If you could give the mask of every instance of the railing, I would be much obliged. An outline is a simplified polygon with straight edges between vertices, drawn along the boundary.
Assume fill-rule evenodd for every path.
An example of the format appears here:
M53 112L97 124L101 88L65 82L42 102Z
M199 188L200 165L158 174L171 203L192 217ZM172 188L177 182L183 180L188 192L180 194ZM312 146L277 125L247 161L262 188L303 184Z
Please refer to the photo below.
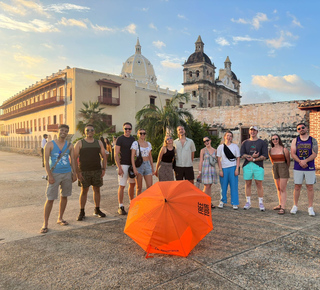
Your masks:
M100 104L115 106L119 106L120 104L120 98L114 98L110 97L98 96L98 100Z
M47 125L47 131L50 132L58 132L59 124L49 124L51 125Z
M62 105L64 104L64 100L57 100L57 97L53 97L37 102L33 103L21 108L19 108L11 112L0 115L0 120L5 120L22 115L26 113L30 113L34 111L38 111L40 109L44 109L56 106Z
M31 131L27 128L18 128L20 129L16 129L16 134L29 134L30 132Z
M9 132L5 131L1 131L0 135L1 134L3 136L8 136L9 134Z

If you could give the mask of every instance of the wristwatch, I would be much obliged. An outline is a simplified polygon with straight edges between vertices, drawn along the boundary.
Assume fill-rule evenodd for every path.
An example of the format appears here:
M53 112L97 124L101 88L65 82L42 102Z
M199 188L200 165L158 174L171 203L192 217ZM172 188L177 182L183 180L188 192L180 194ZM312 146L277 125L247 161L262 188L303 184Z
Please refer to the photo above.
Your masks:
M255 158L253 158L253 162L255 162Z

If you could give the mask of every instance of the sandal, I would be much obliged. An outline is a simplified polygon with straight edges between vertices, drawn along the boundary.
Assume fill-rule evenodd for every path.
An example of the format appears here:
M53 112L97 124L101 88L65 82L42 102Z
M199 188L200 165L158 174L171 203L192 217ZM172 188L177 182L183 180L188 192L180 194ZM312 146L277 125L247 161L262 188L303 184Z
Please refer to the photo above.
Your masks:
M274 206L273 210L280 210L281 209L281 205L279 205L275 207Z
M214 209L215 207L211 202L211 208Z
M47 227L43 227L39 230L41 231L39 232L43 234L48 232L48 228Z
M65 226L69 224L67 221L63 220L59 221L57 221L57 224L62 225L60 226Z
M278 212L279 215L281 215L285 214L285 209L283 208L281 208Z

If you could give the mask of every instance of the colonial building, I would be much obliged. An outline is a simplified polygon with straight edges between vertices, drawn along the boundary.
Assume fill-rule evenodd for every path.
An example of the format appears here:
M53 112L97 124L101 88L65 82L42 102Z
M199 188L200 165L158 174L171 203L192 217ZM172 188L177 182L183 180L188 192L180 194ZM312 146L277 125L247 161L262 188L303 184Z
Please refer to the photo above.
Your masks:
M200 36L199 36L195 44L195 52L189 56L188 60L183 64L183 80L184 92L190 94L191 98L191 104L193 108L198 107L202 108L220 106L231 106L240 105L240 81L231 69L231 62L228 55L225 62L225 68L219 70L219 75L216 79L215 65L204 52L204 44Z
M1 143L8 147L23 149L29 151L38 152L43 133L48 134L50 139L55 139L59 124L65 123L70 126L70 134L75 135L74 138L81 136L76 127L79 120L78 115L79 111L83 106L83 102L92 102L99 101L100 105L104 108L103 112L108 115L106 121L113 132L121 131L123 122L128 121L135 125L135 114L147 104L154 104L161 107L177 92L167 89L160 88L152 65L149 60L142 55L139 39L135 47L135 53L124 62L121 74L116 75L84 69L67 67L31 85L4 102L0 107L2 111L0 116L1 128Z

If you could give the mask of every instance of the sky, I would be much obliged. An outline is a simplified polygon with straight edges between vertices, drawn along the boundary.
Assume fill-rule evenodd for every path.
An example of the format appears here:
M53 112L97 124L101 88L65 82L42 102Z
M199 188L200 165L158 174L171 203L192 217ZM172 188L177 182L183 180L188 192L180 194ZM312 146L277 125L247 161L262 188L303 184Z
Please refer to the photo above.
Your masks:
M183 64L195 50L195 43L199 35L204 43L204 50L216 67L216 78L228 55L232 65L232 70L241 82L241 104L298 100L320 99L320 77L319 36L320 24L319 17L320 1L274 0L263 1L257 0L248 1L184 0L152 0L144 1L120 0L56 1L0 0L0 104L15 94L40 80L68 66L82 68L119 75L123 64L135 51L135 45L139 37L142 53L153 65L157 78L157 82L161 87L181 91L183 79Z

